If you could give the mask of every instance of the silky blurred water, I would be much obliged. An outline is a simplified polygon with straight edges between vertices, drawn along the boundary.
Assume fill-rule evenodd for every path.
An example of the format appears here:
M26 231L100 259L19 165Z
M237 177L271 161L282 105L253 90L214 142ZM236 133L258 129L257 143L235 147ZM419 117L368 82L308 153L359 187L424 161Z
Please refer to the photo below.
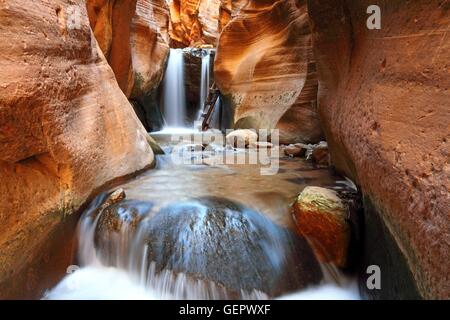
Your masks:
M234 237L220 236L238 249L225 248L224 257L241 255L236 261L253 261L252 252L244 252L253 248L259 250L256 256L273 271L282 268L278 276L281 282L295 282L280 264L295 255L294 251L305 251L302 243L291 246L296 231L290 211L290 205L305 186L310 185L341 189L350 188L349 183L341 178L331 175L327 169L315 169L312 164L299 159L281 158L278 174L271 176L261 175L260 165L210 165L206 158L202 164L180 165L173 164L169 155L158 157L156 169L148 171L121 186L126 194L126 201L118 205L114 213L119 216L119 231L105 238L97 237L102 221L108 213L98 214L97 209L105 199L106 194L99 196L84 213L79 225L79 262L81 269L69 275L45 295L46 299L264 299L272 298L289 299L359 299L355 282L333 269L321 267L324 277L321 282L296 292L289 288L276 291L281 293L274 297L261 290L247 288L240 290L224 286L220 281L212 281L179 271L184 267L212 273L204 264L209 261L207 256L199 258L199 252L207 253L211 246L218 246L216 236L220 233L219 222L204 217L210 214L215 202L206 199L227 199L223 201L239 204L239 209L223 209L220 218L226 221L224 228L238 237L245 235L248 246L239 247L241 242L234 242ZM157 227L162 226L166 229L187 217L186 212L191 213L190 220L175 229L176 237L169 238ZM149 250L159 250L169 267L165 268L148 258L160 257ZM169 251L162 239L155 248L150 240L152 235L157 241L161 238L169 239ZM230 262L229 269L232 277L236 277L235 266ZM240 284L239 279L225 279L223 282ZM263 242L256 236L260 234L264 235ZM259 279L255 284L265 288ZM192 255L196 261L187 262ZM165 221L166 216L173 220ZM240 229L245 229L241 236Z

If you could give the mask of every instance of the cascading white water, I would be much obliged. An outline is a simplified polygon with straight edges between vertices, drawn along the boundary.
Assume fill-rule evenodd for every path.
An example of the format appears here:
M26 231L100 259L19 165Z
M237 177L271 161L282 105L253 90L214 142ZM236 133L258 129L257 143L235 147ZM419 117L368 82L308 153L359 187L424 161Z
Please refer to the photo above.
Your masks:
M169 270L157 271L156 263L147 261L149 251L147 231L150 220L146 219L146 212L152 208L145 204L133 203L131 212L126 206L117 211L121 218L123 223L117 233L110 234L105 238L95 238L102 234L102 215L108 214L103 211L97 211L105 199L105 194L97 197L81 218L79 229L79 261L81 265L81 269L67 276L53 289L45 294L44 299L166 299L230 299L229 292L223 287L211 281L202 281L182 273L175 273ZM359 299L356 283L352 281L339 286L332 283L325 283L315 287L311 287L297 293L279 297L279 299ZM262 241L271 261L276 265L284 261L283 254L283 244L270 238L269 243ZM183 243L192 239L197 239L196 235L202 234L202 229L205 225L201 223L206 216L206 207L193 203L201 211L199 225L189 224L189 235L182 232L179 239ZM267 295L260 291L254 290L250 292L242 290L237 297L244 299L268 299ZM135 229L132 222L132 213L145 218ZM187 245L185 256L187 260L195 256L190 250L192 246ZM267 226L269 231L276 237L278 231L275 227ZM250 219L243 225L249 225L251 230L256 227ZM100 244L106 240L106 248ZM229 220L227 225L232 225ZM99 251L99 246L104 249Z
M280 284L295 283L301 268L299 264L302 260L294 259L302 249L290 232L274 223L261 212L276 214L271 201L265 202L260 199L258 211L252 209L230 205L223 207L230 200L209 200L217 198L199 198L203 193L194 194L192 190L201 191L213 196L210 180L219 191L221 186L227 186L237 194L250 201L250 197L237 190L226 179L219 185L224 173L230 177L228 169L209 171L208 179L203 180L198 177L205 177L203 169L191 171L187 166L179 168L167 161L168 156L160 161L156 170L148 175L126 185L127 199L106 210L104 206L108 194L104 194L97 197L82 215L79 225L78 262L82 268L68 275L53 289L45 294L44 299L223 299L230 298L253 299L265 299L269 296L261 291L248 289L233 293L224 287L225 283L233 285L235 280L241 289L253 278L256 284L266 284L277 278L282 282L273 282L270 286L276 287ZM275 297L282 299L359 299L356 281L349 281L337 271L327 273L325 268L323 282L293 294ZM217 270L224 270L226 282L219 280L202 280L194 275L209 274L205 279L214 279L215 274L208 271L210 266L214 267L216 258L225 261L235 261L235 266L222 269L222 264L216 264ZM184 194L190 194L191 200L172 203L173 197L182 198ZM287 194L299 187L295 184L286 190ZM145 195L145 199L133 200L138 194ZM251 174L247 168L241 168L241 173ZM289 272L289 266L295 266L296 273ZM302 259L308 260L307 252L302 252ZM248 175L239 181L250 180ZM271 181L271 186L277 186L276 181ZM177 271L172 270L187 270L187 274ZM283 175L280 180L284 186L285 182ZM229 193L227 189L219 193ZM283 275L289 275L287 281ZM263 282L258 282L260 275Z
M184 58L182 49L170 49L170 53L167 67L164 80L164 115L167 127L185 127L186 103L186 99L184 75Z
M96 246L96 234L99 222L104 212L98 213L97 210L105 199L105 195L100 195L91 204L82 216L79 226L79 248L78 257L81 265L81 269L69 275L52 290L45 294L44 299L66 300L91 299L131 299L135 300L176 299L230 299L229 294L225 288L211 281L202 281L191 277L183 273L175 273L169 270L157 272L154 262L147 263L148 247L145 242L145 222L133 232L127 211L121 211L124 220L118 234L108 236L107 241L110 246L108 250L101 252ZM267 295L257 290L248 292L241 290L240 299L268 299ZM136 205L139 215L143 215L149 208L144 205Z
M99 250L97 235L101 234L97 229L103 213L97 214L96 210L106 198L98 197L87 210L80 221L79 234L79 261L81 269L67 276L53 289L45 294L44 298L51 299L220 299L229 298L229 292L216 282L200 280L186 274L164 269L157 273L153 260L148 260L150 250L147 242L148 226L150 211L143 205L134 203L133 207L137 210L138 216L145 217L136 229L128 219L136 212L122 208L117 211L124 219L119 231L107 240L107 250ZM170 57L164 82L164 107L167 125L171 127L185 127L186 101L183 72L183 52L179 49L171 49ZM358 299L359 295L354 281L341 285L325 282L314 287L307 288L295 294L279 297L283 299ZM189 224L189 232L180 232L180 243L187 244L182 261L188 261L191 256L190 251L194 246L185 239L202 239L197 244L202 246L215 239L215 236L207 237L201 235L215 235L220 236L220 232L203 232L202 229L212 225L208 222L202 225ZM176 177L175 181L166 180L160 184L169 188L180 185L189 190L188 195L193 190L202 189L195 185L195 181L200 181L203 186L206 180L192 179L190 170L177 175L171 167L156 178ZM264 246L267 257L275 266L280 261L284 261L283 250L286 246L280 243L276 232L270 232L270 242ZM202 58L200 101L201 112L209 89L210 55L208 51L208 55ZM244 299L265 299L269 296L259 290L247 291L240 290L238 297ZM149 183L145 193L154 194L160 199L161 194L152 189L155 184ZM244 251L233 256L237 259L239 254L250 257L250 251ZM189 177L189 182L183 183L179 181L179 177ZM272 230L269 223L263 223L265 230ZM209 195L216 186L206 187ZM220 174L220 179L206 179L215 183L224 177ZM179 128L177 132L184 132L187 128ZM164 189L164 194L173 194ZM236 234L229 231L222 234ZM228 167L225 176L229 176ZM243 226L252 226L246 222ZM203 213L201 205L199 211Z
M205 50L207 54L205 55L207 56L202 56L201 76L200 89L199 110L199 114L198 118L200 118L201 114L202 114L207 97L209 92L210 78L210 52L209 50Z

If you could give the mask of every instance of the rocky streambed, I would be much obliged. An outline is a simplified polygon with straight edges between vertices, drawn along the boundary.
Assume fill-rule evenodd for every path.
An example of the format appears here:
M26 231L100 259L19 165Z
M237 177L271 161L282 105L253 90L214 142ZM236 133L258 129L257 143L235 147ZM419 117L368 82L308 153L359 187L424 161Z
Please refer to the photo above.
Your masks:
M356 290L348 288L349 278L335 268L318 260L308 241L300 234L293 217L292 205L305 187L311 185L349 192L354 191L348 181L333 175L325 168L317 168L311 161L280 155L277 175L261 175L261 164L218 165L213 158L253 152L247 149L220 148L210 152L185 144L192 151L191 156L202 159L191 164L174 164L173 159L173 146L165 145L166 154L157 156L157 166L115 189L98 196L84 213L80 222L78 260L73 262L82 268L65 278L56 288L46 294L46 298L159 298L204 299L231 298L274 298L312 288L334 287L333 297L324 293L321 298L357 298ZM123 280L108 281L105 276ZM272 156L280 154L280 150L273 150Z

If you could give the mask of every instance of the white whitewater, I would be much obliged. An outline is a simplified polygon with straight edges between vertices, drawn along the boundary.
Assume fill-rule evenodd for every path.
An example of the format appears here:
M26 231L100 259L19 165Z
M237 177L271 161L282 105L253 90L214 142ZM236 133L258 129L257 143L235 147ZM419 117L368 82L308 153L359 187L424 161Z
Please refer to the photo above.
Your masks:
M44 299L59 300L166 300L183 299L187 298L192 299L214 299L214 296L205 297L202 286L197 283L187 281L182 274L176 277L167 273L153 278L152 283L153 286L147 286L141 283L126 271L114 267L98 266L87 266L68 276L62 281L52 290L45 295ZM308 288L299 292L287 295L277 298L279 300L357 300L361 299L358 292L356 281L344 287L331 284L326 284L319 286ZM267 296L262 293L255 292L243 298L254 300L267 299ZM187 297L183 294L170 292L170 287L175 287L178 292L185 292L188 288Z
M82 216L79 227L79 260L81 265L80 269L68 275L54 288L46 293L42 299L63 300L136 300L189 299L227 299L231 298L224 288L210 281L200 281L181 273L176 274L170 271L156 272L154 263L147 264L148 248L144 240L144 233L138 228L135 233L131 232L127 223L121 228L119 237L110 238L114 249L106 255L99 253L96 249L94 236L101 214L96 216L96 209L102 203L103 199L100 195L90 206ZM355 280L341 278L341 286L327 282L318 286L307 288L299 292L279 297L277 299L292 300L347 300L360 299ZM268 295L256 290L251 292L241 291L239 297L241 299L261 300L268 299ZM101 261L105 259L111 262L107 265Z
M186 103L186 99L184 75L184 58L182 49L170 49L169 59L164 79L164 90L163 94L164 98L164 115L166 123L166 127L185 127Z
M164 115L166 124L162 131L155 132L152 134L167 134L192 133L201 131L201 121L193 125L186 124L186 95L184 83L184 66L183 49L170 49L170 54L164 82ZM198 110L196 119L199 120L204 110L204 106L209 93L211 64L211 52L207 49L203 49L201 67L200 85Z
M207 56L202 56L201 76L200 89L199 110L199 114L198 119L199 119L204 109L204 106L209 92L210 78L210 52L209 50L205 50L207 54L205 55Z
M225 288L210 281L202 281L188 276L182 273L174 273L168 270L157 272L154 263L147 263L148 248L144 241L145 233L142 229L138 228L135 233L131 232L127 221L120 230L120 235L109 239L114 250L103 254L96 250L95 239L95 233L101 214L96 215L96 210L105 198L101 195L95 199L82 216L79 224L78 237L79 244L78 257L82 267L65 277L55 288L45 293L43 299L56 300L165 300L173 300L190 299L199 300L230 299L228 293ZM267 295L254 289L252 292L240 291L240 298L255 300L268 299ZM109 260L109 264L103 263L104 259Z

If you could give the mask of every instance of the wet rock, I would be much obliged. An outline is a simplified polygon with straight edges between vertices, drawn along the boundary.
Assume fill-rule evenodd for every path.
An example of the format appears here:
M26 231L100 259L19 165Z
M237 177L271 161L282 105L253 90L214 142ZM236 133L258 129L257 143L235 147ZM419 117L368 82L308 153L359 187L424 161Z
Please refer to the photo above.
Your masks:
M134 110L139 119L144 126L147 132L154 132L162 130L165 124L164 120L163 115L159 106L160 102L160 91L156 89L151 91L148 95L136 97L130 100Z
M248 129L240 129L232 132L227 135L226 138L227 144L232 146L236 148L247 148L248 146L256 143L258 139L258 136L256 132L252 130Z
M351 234L349 225L347 221L347 211L344 203L335 191L329 189L317 187L306 187L298 197L293 207L294 214L297 225L300 232L309 242L313 248L319 260L325 263L332 263L340 267L346 266L348 249Z
M305 146L303 145L295 144L297 145L289 145L284 148L284 154L290 157L304 157L307 150Z
M313 147L311 153L311 158L313 162L314 163L318 165L324 166L328 166L329 164L329 159L328 146L326 142L323 141L318 144L314 146Z
M186 120L190 124L198 120L200 100L202 70L202 59L210 55L210 60L209 79L210 81L207 85L208 90L211 86L213 81L212 67L215 54L214 50L210 50L197 48L183 48L184 68L184 76L186 99Z
M159 144L149 135L147 135L146 138L148 143L152 149L154 154L157 155L161 155L165 154L165 153Z
M361 294L364 298L372 300L412 300L423 299L416 285L413 274L409 269L405 255L399 246L390 229L382 219L369 198L365 196L364 201L364 222L365 228L362 254L359 278L359 286ZM367 281L371 274L366 273L368 266L376 265L380 267L381 273L380 277L381 281L381 290L369 290L367 286Z
M104 202L95 230L94 241L99 256L103 263L113 265L117 265L117 260L126 261L130 261L129 257L133 250L132 246L135 244L136 235L136 231L141 221L149 214L153 207L153 203L133 200L127 200L119 202L111 203L106 207L103 206L109 202Z
M120 188L111 193L111 194L106 200L104 204L104 206L109 206L113 204L117 203L125 199L126 195L124 190L121 188Z
M104 236L116 232L120 232L124 226L131 228L130 232L135 229L139 222L143 216L139 214L141 212L137 209L138 207L138 203L134 201L129 200L121 203L117 203L109 206L102 212L97 225L97 235L101 234Z
M322 277L320 268L306 241L289 231L280 227L258 213L239 204L227 200L214 198L203 198L198 200L171 205L163 209L153 218L145 222L145 229L148 235L148 261L156 262L156 271L169 270L186 273L205 280L209 280L223 285L227 288L238 292L242 289L248 291L256 289L273 296L299 289L319 282Z
M274 145L273 144L269 142L265 142L259 141L260 142L255 142L250 145L250 148L261 149L270 149L274 147Z
M192 123L197 120L200 100L199 94L201 89L200 86L201 82L202 64L202 59L203 55L206 55L206 51L204 50L193 48L183 48L184 68L183 70L184 74L185 87L186 101L186 117L188 122Z

